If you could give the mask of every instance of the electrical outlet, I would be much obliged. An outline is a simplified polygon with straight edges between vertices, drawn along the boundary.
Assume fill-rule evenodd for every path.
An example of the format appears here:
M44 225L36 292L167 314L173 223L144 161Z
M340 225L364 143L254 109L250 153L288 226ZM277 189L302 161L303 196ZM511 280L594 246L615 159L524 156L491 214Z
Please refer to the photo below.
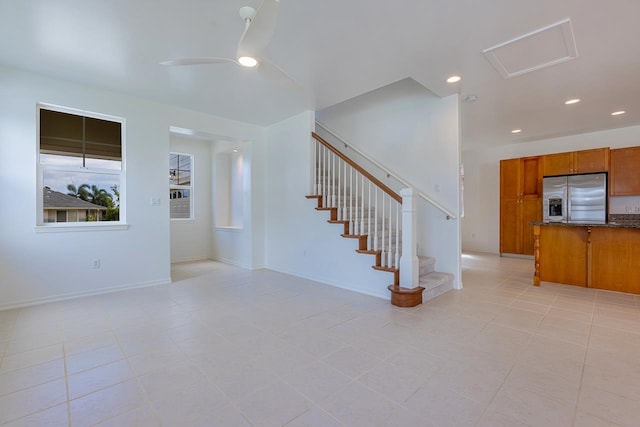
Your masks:
M101 266L101 260L98 258L92 260L92 264L91 265L93 269L99 269Z

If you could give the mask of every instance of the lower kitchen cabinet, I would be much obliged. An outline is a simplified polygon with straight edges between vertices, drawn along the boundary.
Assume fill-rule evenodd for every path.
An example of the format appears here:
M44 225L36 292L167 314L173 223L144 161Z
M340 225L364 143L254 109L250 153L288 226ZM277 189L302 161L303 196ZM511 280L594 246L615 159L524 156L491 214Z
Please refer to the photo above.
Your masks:
M578 286L587 286L587 248L588 232L586 227L576 226L541 226L540 230L539 239L540 250L539 259L539 280Z
M543 281L629 293L640 294L640 228L619 226L563 225L537 223L534 227L535 267L534 284L537 285Z
M640 294L640 229L632 228L593 228L591 233L592 263L591 270L593 288Z

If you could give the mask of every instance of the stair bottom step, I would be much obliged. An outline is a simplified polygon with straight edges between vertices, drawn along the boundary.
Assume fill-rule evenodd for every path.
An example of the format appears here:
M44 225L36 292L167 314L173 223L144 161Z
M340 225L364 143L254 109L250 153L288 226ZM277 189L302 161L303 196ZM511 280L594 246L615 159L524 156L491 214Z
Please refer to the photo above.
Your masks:
M427 301L443 294L453 289L453 281L454 277L452 274L434 271L419 277L419 285L425 288L423 295L423 301Z

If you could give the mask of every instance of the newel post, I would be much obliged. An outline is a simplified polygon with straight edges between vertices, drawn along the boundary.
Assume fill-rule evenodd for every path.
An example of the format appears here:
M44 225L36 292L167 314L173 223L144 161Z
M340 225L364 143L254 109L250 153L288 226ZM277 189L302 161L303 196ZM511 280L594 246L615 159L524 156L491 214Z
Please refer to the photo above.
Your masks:
M419 261L417 251L417 207L416 203L417 199L417 193L415 189L410 188L400 190L402 198L402 250L399 264L400 270L400 286L406 288L413 289L419 287Z

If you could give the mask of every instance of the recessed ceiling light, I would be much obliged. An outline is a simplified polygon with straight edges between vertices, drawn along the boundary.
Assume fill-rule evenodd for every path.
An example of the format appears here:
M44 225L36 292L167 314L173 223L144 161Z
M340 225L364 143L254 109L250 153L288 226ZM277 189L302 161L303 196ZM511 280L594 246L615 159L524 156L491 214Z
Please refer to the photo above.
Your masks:
M579 100L581 99L576 98L575 99L571 99L566 101L565 104L568 105L575 104L581 101Z
M514 134L515 134L523 132L522 131L522 129L515 129L510 132Z
M235 153L236 153L239 151L236 149L231 150Z
M621 115L626 113L626 111L622 110L618 111L616 111L611 113L612 117L613 116Z
M446 81L448 82L446 83L455 83L460 81L461 80L461 76L455 75L451 75L453 76L448 77Z
M238 63L243 66L248 67L254 67L256 66L258 62L255 58L248 56L242 56L238 58Z

